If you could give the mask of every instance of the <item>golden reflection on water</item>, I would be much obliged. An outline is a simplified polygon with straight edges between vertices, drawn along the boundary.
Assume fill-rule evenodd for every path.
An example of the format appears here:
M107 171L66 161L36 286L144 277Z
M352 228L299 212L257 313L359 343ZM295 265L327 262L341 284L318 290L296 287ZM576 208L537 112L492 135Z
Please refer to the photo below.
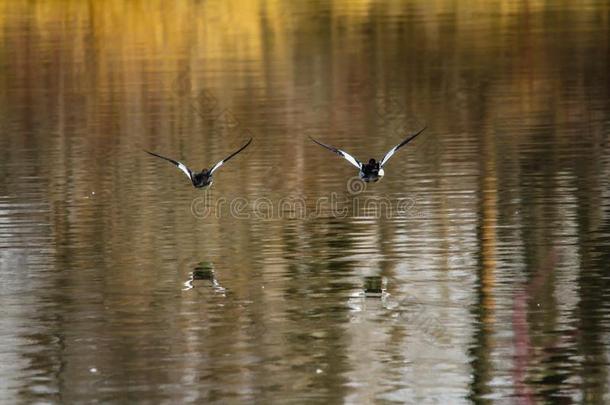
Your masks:
M130 399L183 402L297 398L335 401L427 399L451 402L513 396L551 401L560 397L608 400L607 287L601 282L608 244L608 92L609 6L602 2L488 1L301 1L4 1L0 2L0 104L2 121L0 141L0 264L6 314L3 324L0 376L6 387L0 399L75 401ZM288 194L303 198L307 211L334 192L348 208L358 199L383 198L415 202L406 216L376 218L350 210L344 219L326 212L305 218L199 217L190 212L198 198L275 202ZM305 135L314 135L363 159L379 155L425 123L429 130L390 161L384 180L355 195L345 190L354 168L311 143ZM256 138L251 147L220 171L209 194L191 188L181 173L141 152L151 149L200 169L226 155L250 135ZM388 279L388 299L366 298L361 308L348 305L370 277ZM550 353L537 364L527 358L528 350ZM198 273L199 262L213 269L213 276ZM435 341L440 324L443 344Z

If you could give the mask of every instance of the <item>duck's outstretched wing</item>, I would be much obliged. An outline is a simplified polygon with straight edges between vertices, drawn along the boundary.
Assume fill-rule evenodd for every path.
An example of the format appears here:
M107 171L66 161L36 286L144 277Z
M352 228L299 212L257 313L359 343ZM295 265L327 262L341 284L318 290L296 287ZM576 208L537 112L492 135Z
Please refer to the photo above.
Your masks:
M220 161L215 164L210 170L210 174L212 174L218 169L226 162L243 150L252 142L252 138L250 138L244 145L227 157Z
M421 130L414 134L410 135L404 140L399 144L394 147L389 151L388 151L382 159L380 163L380 167L383 167L386 162L396 153L396 151L408 143L415 138L420 134L427 128L425 127L421 129Z
M191 170L184 164L180 162L157 154L149 151L144 151L151 155L165 160L170 162L180 169L189 179L189 180L193 181L193 175Z
M314 137L309 136L312 141L344 158L345 159L353 165L360 169L362 168L362 163L352 156L346 152L340 149L325 144L320 142L313 138Z

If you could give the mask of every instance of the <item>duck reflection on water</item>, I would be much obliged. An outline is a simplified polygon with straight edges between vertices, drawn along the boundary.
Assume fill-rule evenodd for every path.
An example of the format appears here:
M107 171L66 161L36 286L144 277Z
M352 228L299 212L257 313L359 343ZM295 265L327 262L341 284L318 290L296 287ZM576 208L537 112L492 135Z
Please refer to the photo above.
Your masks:
M199 262L189 274L189 278L184 284L183 291L189 290L195 288L196 283L204 285L210 283L214 291L220 293L224 294L226 290L224 287L222 287L216 278L212 263L208 262Z

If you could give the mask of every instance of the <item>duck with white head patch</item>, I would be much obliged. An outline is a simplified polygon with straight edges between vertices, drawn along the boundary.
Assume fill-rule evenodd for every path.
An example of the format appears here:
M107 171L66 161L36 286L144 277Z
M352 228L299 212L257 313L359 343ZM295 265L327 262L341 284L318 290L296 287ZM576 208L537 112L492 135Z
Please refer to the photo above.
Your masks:
M396 152L399 149L408 143L424 131L426 126L416 133L408 136L408 137L385 154L381 161L376 161L373 157L367 163L363 164L351 155L342 150L320 142L310 136L313 141L318 144L342 157L360 170L359 174L361 179L366 182L375 182L381 179L385 173L383 167Z

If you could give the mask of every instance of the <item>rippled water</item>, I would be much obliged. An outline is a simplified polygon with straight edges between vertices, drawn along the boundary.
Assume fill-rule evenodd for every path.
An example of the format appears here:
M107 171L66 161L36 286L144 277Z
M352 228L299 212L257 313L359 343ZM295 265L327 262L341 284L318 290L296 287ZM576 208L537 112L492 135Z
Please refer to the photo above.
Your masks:
M224 403L233 401L354 403L379 402L420 403L515 402L610 403L610 160L609 5L602 1L563 2L523 1L476 2L362 1L203 1L160 2L112 1L7 1L0 3L0 399L1 403L82 402ZM377 157L425 124L428 130L392 158L381 182L364 185L353 180L355 168L309 140L308 134L362 158ZM184 161L198 170L224 157L252 135L254 143L215 174L215 184L207 191L193 189L184 175L169 164L145 154L143 148Z

